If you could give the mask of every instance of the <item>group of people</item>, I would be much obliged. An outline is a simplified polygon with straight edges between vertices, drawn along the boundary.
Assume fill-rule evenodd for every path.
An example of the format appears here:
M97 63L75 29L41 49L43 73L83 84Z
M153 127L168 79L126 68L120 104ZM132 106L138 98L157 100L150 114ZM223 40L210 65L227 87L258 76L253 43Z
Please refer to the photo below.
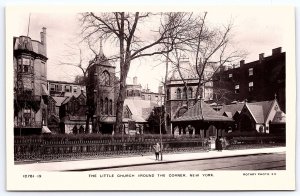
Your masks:
M215 146L217 151L222 151L226 146L226 139L223 138L219 136L215 141ZM155 154L155 160L159 160L159 156L161 153L162 148L161 147L159 143L156 143L153 147Z

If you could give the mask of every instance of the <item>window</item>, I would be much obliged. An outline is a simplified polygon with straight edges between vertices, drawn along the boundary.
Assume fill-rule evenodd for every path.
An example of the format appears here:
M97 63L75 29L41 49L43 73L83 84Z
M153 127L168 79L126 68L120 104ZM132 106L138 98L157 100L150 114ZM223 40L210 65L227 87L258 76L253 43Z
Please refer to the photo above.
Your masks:
M253 82L249 82L249 92L252 92L253 90Z
M101 99L100 102L100 114L104 113L103 112L103 99Z
M57 86L57 91L60 91L61 93L62 89L62 85L60 84L58 85Z
M24 114L23 115L25 123L25 126L29 126L30 125L31 111L30 109L24 109Z
M26 58L23 58L23 65L30 65L30 59Z
M187 99L187 89L185 88L183 89L183 93L182 97L183 99Z
M73 92L76 93L77 91L77 86L74 86L73 88Z
M112 109L113 111L112 106L113 108L112 104L112 100L110 100L109 103L109 114L112 115Z
M148 100L151 100L151 95L148 95Z
M253 74L253 68L249 68L249 76L252 76Z
M142 100L145 100L145 95L142 95Z
M28 65L24 65L24 73L28 73L29 71L29 66Z
M181 89L179 87L176 92L177 96L177 99L181 99Z
M67 85L65 87L65 92L70 92L70 87L71 86Z
M239 93L239 85L235 85L235 92L236 94Z
M41 62L41 74L42 76L46 76L46 67L45 62Z
M105 98L104 105L104 114L108 115L108 98Z
M189 88L188 93L188 98L192 98L193 96L193 89L191 88Z
M229 73L228 77L231 78L232 78L232 73Z
M110 85L110 76L108 72L106 71L104 71L103 74L103 85L108 86Z
M18 65L18 72L31 73L32 68L29 66L31 66L31 62L33 62L28 58L20 58L17 63Z

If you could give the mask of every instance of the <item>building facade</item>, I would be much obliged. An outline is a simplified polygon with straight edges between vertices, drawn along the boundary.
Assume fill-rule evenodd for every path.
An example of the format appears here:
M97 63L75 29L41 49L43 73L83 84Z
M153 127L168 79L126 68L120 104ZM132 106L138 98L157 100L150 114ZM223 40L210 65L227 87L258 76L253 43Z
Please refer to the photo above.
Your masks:
M33 40L27 36L14 37L13 40L14 85L14 127L15 135L22 135L39 134L43 132L50 132L47 126L48 114L48 110L47 106L49 102L49 95L47 89L47 51L46 32L46 28L43 28L40 34L41 38L41 41Z
M60 81L47 80L47 88L50 95L54 97L70 97L79 93L82 91L85 93L86 93L86 87L83 85L82 85L75 83Z
M180 75L176 69L168 80L166 84L167 91L166 100L166 108L169 118L172 120L179 117L187 111L191 107L194 105L197 99L200 99L206 102L211 102L213 99L213 82L210 80L214 72L213 66L207 66L204 70L201 80L199 80L199 76L195 72L193 68L190 64L188 58L183 58L180 62L180 66L183 70ZM204 82L199 91L199 95L196 99L196 93L199 83L200 82Z
M230 103L234 101L245 101L250 102L265 101L274 99L275 96L281 108L285 113L285 72L286 56L285 52L281 52L281 47L272 50L272 55L264 58L264 54L259 54L259 60L253 62L247 63L243 60L241 61L239 66L232 69L222 69L217 73L215 74L213 86L217 89L223 89L227 94L223 96L223 100L220 101L223 103Z
M112 134L114 129L114 125L116 117L115 110L116 94L118 91L116 87L118 82L115 76L115 66L111 65L109 61L105 56L101 47L100 53L96 57L93 61L90 61L90 65L88 71L88 76L86 90L87 88L87 109L88 113L87 117L92 121L93 127L92 133L93 132L95 133L100 132L104 134Z
M151 92L149 88L148 90L148 87L145 89L142 88L141 84L138 84L138 79L135 75L135 77L133 77L133 83L131 84L126 84L126 98L129 99L138 99L145 100L157 103L157 104L162 105L164 102L165 96L163 90L163 86L159 86L157 94L156 92Z

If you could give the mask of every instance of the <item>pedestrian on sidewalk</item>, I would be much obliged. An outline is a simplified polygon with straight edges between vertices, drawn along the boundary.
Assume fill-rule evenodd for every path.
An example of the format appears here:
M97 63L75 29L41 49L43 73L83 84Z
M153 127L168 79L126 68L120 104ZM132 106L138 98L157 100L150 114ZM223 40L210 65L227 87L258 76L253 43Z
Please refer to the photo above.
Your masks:
M155 143L157 144L153 146L154 150L155 150L155 154L156 160L159 160L159 154L161 150L159 143Z
M218 151L222 151L222 143L220 135L219 138L218 136L215 142L216 144L215 143L216 147L217 152Z

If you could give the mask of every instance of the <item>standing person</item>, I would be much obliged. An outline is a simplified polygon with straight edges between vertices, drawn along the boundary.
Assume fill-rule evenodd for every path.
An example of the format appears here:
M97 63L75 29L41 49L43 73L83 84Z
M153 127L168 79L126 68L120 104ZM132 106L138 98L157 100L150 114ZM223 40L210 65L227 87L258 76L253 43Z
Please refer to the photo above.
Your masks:
M160 150L160 146L159 143L155 143L157 144L153 146L154 150L155 150L155 154L156 160L159 160L159 155L161 148Z
M222 151L222 142L220 138L220 135L216 140L216 148L218 151Z

